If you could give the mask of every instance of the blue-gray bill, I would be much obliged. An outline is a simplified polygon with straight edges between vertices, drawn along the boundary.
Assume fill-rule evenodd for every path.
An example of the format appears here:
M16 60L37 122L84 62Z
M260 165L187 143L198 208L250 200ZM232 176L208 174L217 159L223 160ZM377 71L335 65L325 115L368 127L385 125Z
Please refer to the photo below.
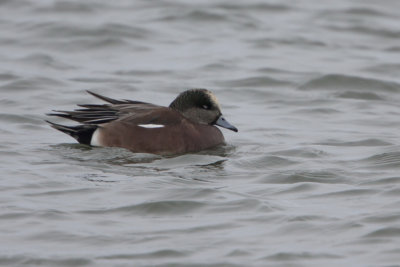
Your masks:
M217 125L221 127L229 129L235 132L238 132L238 129L227 121L227 120L221 115L215 123L215 125Z

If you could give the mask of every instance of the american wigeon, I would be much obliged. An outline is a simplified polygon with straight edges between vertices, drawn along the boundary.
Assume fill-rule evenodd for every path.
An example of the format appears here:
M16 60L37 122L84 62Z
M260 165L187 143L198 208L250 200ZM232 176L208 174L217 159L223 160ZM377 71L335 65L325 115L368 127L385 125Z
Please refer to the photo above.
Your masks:
M71 111L57 111L48 115L61 117L73 120L82 124L77 126L66 126L48 122L52 127L73 137L80 143L94 146L115 147L121 147L136 152L159 154L177 154L200 151L224 143L224 136L216 125L238 132L237 128L230 124L222 115L217 99L208 89L192 89L183 92L167 107L143 102L127 100L116 100L88 91L92 95L109 103L100 105L77 105L84 108Z

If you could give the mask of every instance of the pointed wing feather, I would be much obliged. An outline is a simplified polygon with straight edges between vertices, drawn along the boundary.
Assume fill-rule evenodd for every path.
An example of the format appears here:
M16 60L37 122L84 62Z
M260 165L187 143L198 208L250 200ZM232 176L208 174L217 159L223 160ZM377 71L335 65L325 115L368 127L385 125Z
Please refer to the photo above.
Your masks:
M129 100L118 100L103 96L96 93L92 92L88 90L87 91L87 92L95 97L100 99L106 102L113 104L146 104L153 105L145 102Z
M68 119L79 122L85 124L91 124L95 125L109 122L120 119L127 116L135 116L135 114L142 114L148 110L153 109L160 106L138 101L126 100L117 100L110 98L94 93L90 91L86 91L90 94L111 104L83 104L77 105L82 108L71 111L55 110L56 113L51 113L46 115L60 117Z

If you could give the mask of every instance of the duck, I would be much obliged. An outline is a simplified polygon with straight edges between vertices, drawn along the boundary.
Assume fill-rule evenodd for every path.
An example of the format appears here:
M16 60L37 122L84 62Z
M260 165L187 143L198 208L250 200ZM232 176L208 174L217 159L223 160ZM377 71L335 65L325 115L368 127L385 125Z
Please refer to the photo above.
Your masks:
M99 147L118 147L127 149L135 153L148 153L162 155L169 155L191 153L197 152L215 147L225 143L224 135L217 126L238 132L237 128L228 122L222 114L218 100L212 92L206 89L190 89L180 93L171 103L168 107L158 105L145 102L130 100L116 100L90 91L86 93L108 103L104 104L80 104L78 109L71 111L53 110L53 112L45 115L65 118L80 123L79 125L69 126L59 124L46 120L53 128L71 136L81 144Z

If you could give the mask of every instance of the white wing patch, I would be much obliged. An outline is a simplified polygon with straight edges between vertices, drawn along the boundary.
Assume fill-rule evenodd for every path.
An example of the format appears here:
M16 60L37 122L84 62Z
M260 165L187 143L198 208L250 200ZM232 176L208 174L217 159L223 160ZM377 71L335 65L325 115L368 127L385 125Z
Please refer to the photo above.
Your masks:
M165 127L165 125L159 124L138 124L139 127L146 128L161 128Z

